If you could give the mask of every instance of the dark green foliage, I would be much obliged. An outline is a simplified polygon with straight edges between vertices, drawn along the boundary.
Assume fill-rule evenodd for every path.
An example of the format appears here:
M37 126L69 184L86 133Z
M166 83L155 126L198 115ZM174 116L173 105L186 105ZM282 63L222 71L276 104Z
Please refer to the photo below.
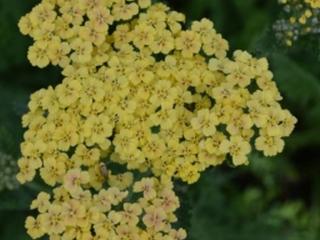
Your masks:
M23 36L19 34L17 23L21 15L25 14L37 1L27 1L12 0L8 1L0 1L0 47L1 51L0 64L0 70L1 72L17 64L25 64L27 60L25 56L26 48L29 43Z
M203 174L199 182L190 186L179 183L176 184L176 189L181 201L182 208L178 211L179 225L186 227L192 240L320 240L320 86L319 40L303 38L291 49L287 49L278 44L271 30L280 10L276 0L167 0L171 6L187 14L189 21L206 17L212 19L215 23L216 27L230 42L231 49L246 49L258 56L268 56L275 79L284 98L282 103L300 120L292 137L288 138L285 152L277 158L266 158L255 152L250 156L251 166L236 168L225 166L210 170ZM22 114L26 112L29 95L37 89L57 84L61 80L58 69L50 68L44 70L32 68L26 60L27 47L31 40L19 34L16 24L20 16L29 11L37 1L23 0L0 1L0 150L19 159L19 147L23 132L20 122ZM40 181L22 187L12 192L6 191L0 192L0 240L24 240L29 239L24 230L24 219L27 214L32 214L28 206L37 192L44 189Z

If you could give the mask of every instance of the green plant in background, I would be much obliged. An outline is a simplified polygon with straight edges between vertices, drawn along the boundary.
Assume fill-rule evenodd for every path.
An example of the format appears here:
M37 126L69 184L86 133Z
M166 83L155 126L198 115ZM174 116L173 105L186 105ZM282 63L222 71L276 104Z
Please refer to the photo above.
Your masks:
M231 46L249 49L259 55L268 55L278 85L284 96L284 103L299 119L299 125L292 138L287 141L287 150L275 159L265 159L260 155L255 153L249 157L251 163L248 167L231 170L223 167L206 172L196 184L187 188L179 182L175 189L181 200L181 208L177 213L178 221L188 230L190 239L213 239L235 239L318 239L319 227L319 202L317 169L319 169L315 152L320 143L317 137L319 130L319 88L317 62L317 55L308 42L300 42L288 52L278 47L269 31L279 9L276 2L249 1L207 1L185 1L180 5L180 1L169 1L173 8L181 10L189 16L189 20L205 16L213 20L220 31L231 40ZM1 71L0 94L4 109L12 109L11 113L0 111L1 122L10 125L9 129L17 129L13 133L19 137L13 139L14 145L5 143L6 151L18 158L17 146L22 135L20 127L19 118L25 111L27 96L33 91L51 84L56 85L57 73L51 70L35 71L28 67L19 53L14 55L20 56L23 64L15 65ZM28 205L35 196L36 192L49 190L37 181L11 193L7 191L0 193L0 218L9 220L2 223L0 229L1 239L29 239L25 233L23 220L29 214ZM16 4L16 20L34 4L34 2ZM27 45L26 41L11 29L11 36L23 46ZM20 71L10 71L13 67ZM11 229L15 220L15 230ZM3 49L7 49L7 45L3 45ZM108 170L114 167L108 165ZM300 79L304 79L303 86ZM1 137L1 142L6 138Z
M300 37L308 35L315 36L319 36L320 32L320 21L319 17L320 13L320 2L315 0L280 0L279 2L283 5L284 15L281 19L277 20L273 27L276 33L277 38L281 41L288 46L292 46L294 42L298 40Z
M4 190L5 189L12 190L17 188L18 187L18 183L15 176L16 175L18 171L18 167L15 160L14 161L13 157L4 153L0 152L0 191Z

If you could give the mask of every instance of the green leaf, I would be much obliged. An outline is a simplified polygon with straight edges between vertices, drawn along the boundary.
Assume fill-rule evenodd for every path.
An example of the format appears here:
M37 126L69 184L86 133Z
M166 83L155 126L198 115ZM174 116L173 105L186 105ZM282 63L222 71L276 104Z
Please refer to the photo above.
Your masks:
M1 225L0 232L1 240L31 240L31 239L27 234L24 225L25 218L27 217L27 212L17 211L3 211L1 212L0 213Z
M26 1L12 0L8 1L4 0L0 0L0 36L1 34L0 43L0 49L1 53L0 58L0 73L6 69L11 66L26 63L27 61L26 57L27 47L30 41L31 40L19 33L18 26L18 22L20 17L27 13L35 3L35 1Z
M12 191L4 191L0 192L0 211L17 210L28 210L31 202L34 198L36 194L33 193L28 189L24 187L21 187L16 190Z
M288 101L294 106L303 109L307 107L313 106L315 103L319 104L320 100L320 82L312 73L308 72L302 67L286 56L278 53L273 53L271 56L272 70L275 76L275 80L277 83L281 93L283 94L287 101Z

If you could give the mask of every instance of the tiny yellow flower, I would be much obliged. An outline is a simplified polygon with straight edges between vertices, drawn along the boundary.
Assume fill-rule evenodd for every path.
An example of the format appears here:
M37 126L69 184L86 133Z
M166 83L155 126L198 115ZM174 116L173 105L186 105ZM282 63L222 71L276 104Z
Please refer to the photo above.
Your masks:
M87 172L83 171L82 171L78 168L74 169L72 169L68 171L64 177L63 182L64 188L68 191L73 194L76 194L82 191L81 185L89 182L89 175Z
M274 156L282 151L284 147L284 141L280 138L275 136L271 136L261 135L255 141L255 145L258 151L263 151L263 152L265 156Z
M223 141L220 148L222 152L226 153L230 153L232 157L233 163L235 166L246 164L248 164L247 154L251 151L251 147L249 143L245 141L242 137L238 136L231 136L230 141L226 140Z
M156 192L154 188L154 180L152 179L144 178L138 182L137 181L134 185L133 191L136 192L143 192L145 198L148 199L152 199L156 197Z
M63 209L60 205L54 204L52 204L49 208L48 212L43 214L39 215L39 219L41 224L45 230L47 232L50 234L58 234L62 233L65 229L66 228L65 224L65 220L63 216Z
M160 208L156 208L151 206L146 209L146 213L143 218L143 222L146 226L146 227L154 230L155 231L160 231L164 229L165 225L166 214L165 214L164 210Z
M50 196L49 194L44 192L40 192L37 197L37 199L32 201L31 208L32 209L37 209L40 213L44 213L45 212L49 209L50 203Z
M34 239L36 239L42 237L45 233L42 229L41 223L38 217L36 220L34 217L28 216L25 222L25 226L27 230L27 233Z
M195 54L199 52L201 48L201 43L199 34L193 31L187 30L189 31L185 31L181 32L179 36L176 40L176 49L181 50L183 56L186 57L192 57L194 53Z
M92 57L91 54L93 50L93 48L92 43L88 41L82 40L79 37L72 42L71 43L71 47L73 51L73 52L71 55L71 60L75 62L76 63L85 63L90 61Z
M191 124L194 130L201 131L202 131L205 136L209 136L213 135L216 131L216 126L219 123L215 113L209 113L211 112L207 109L204 109L199 111L198 110L197 117L191 120Z
M32 65L35 66L42 68L46 67L50 62L47 51L48 51L47 46L48 45L47 42L36 42L34 45L29 48L28 53L28 58Z

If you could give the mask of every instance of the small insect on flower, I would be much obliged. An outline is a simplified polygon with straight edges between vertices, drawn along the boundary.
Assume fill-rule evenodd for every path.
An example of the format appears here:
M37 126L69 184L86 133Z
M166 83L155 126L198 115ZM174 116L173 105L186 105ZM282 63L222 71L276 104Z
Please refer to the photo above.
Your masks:
M108 169L106 164L102 162L99 164L100 173L104 178L108 178Z

